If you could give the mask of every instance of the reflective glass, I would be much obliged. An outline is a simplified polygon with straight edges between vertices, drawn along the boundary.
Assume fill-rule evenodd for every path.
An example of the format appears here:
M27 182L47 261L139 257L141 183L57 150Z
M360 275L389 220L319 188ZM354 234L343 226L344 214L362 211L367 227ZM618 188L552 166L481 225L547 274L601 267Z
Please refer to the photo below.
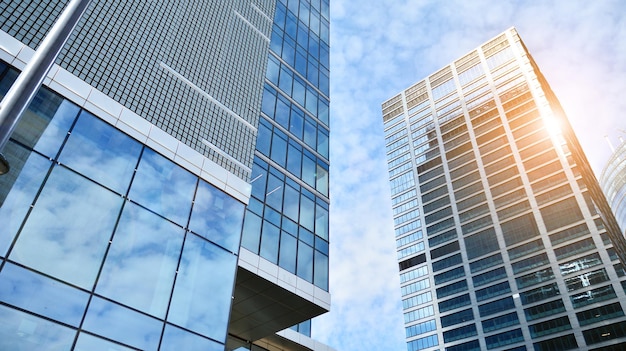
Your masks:
M297 276L298 276L310 282L313 282L313 248L307 245L300 242L298 246L297 265Z
M231 301L236 265L236 256L193 234L188 234L186 238L168 316L168 321L219 341L225 340Z
M10 172L0 177L0 223L2 223L2 230L0 230L0 257L5 255L34 199L51 164L50 161L17 145L12 142L8 142L3 151L4 156L9 160L11 167Z
M261 241L260 255L267 260L276 264L278 261L279 230L279 228L273 225L266 221L264 221L263 226L263 231Z
M96 292L124 304L160 318L164 318L171 292L184 236L184 232L182 228L128 201L124 209L114 236L96 288Z
M67 142L64 147L59 159L61 163L65 164L82 174L122 194L126 193L141 150L141 144L103 121L84 111L78 119Z
M0 273L0 301L7 303L74 326L78 326L82 318L88 299L88 294L59 282L7 262Z
M175 222L182 225L186 225L192 202L194 190L197 179L195 176L150 149L145 149L138 167L129 195L131 199L137 202Z
M245 206L241 203L213 186L201 180L198 186L195 200L193 206L189 228L196 233L216 243L233 252L238 252Z
M63 167L57 166L52 172L31 212L9 257L14 260L32 268L87 289L91 289L109 241L122 201L119 196L77 175Z
M242 232L241 246L257 254L258 254L259 249L261 226L262 221L260 217L253 213L247 210L244 222L244 226Z
M21 351L57 351L70 350L75 336L75 331L52 322L0 305L0 321L2 321L0 332L0 350Z
M167 324L163 335L163 339L159 351L220 351L224 350L224 345L202 337L171 325Z
M283 213L287 216L293 220L297 221L299 214L299 205L300 195L299 191L290 186L286 186L284 194Z
M297 239L284 232L281 235L280 242L279 266L288 271L295 274L296 272L296 265L297 243Z
M46 88L41 88L21 118L15 131L12 135L12 138L52 158L56 157L58 151L79 111L79 107L59 96Z
M314 202L307 197L303 193L301 196L301 202L299 224L310 230L314 230L314 209L315 207Z
M321 193L327 196L328 196L329 183L328 172L328 171L318 164L316 167L316 189Z
M83 329L113 340L117 340L128 345L144 350L156 350L159 342L162 326L162 322L124 307L97 297L93 297L84 320Z
M92 351L96 350L117 351L132 351L134 350L97 337L84 333L80 333L75 347L73 351Z
M328 291L328 256L316 250L315 255L314 284L324 290Z

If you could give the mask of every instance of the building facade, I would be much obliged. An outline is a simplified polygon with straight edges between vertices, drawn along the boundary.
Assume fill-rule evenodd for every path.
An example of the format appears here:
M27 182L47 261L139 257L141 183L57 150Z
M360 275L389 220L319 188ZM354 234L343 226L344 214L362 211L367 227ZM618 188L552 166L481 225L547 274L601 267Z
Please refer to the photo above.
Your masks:
M310 337L310 319L329 310L328 275L328 137L329 133L328 0L308 0L112 2L93 0L2 153L11 163L11 171L0 179L0 349L15 350L331 350ZM0 4L0 96L4 96L68 1L6 1Z
M624 239L577 140L557 100L516 31L512 28L390 99L382 103L407 345L408 350L622 350L626 345L625 287Z
M616 149L604 168L600 177L600 183L610 205L621 229L622 233L626 233L626 142L620 138L620 144Z

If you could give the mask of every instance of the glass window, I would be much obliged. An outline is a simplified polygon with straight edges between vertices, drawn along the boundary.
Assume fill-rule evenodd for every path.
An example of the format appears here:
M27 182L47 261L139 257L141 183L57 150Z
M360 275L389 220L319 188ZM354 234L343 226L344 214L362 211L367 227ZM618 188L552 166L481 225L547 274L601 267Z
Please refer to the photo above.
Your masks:
M93 297L88 308L83 325L83 329L108 338L113 340L117 340L131 346L145 350L156 350L160 339L162 324L159 320L147 316L116 304L97 297Z
M186 225L191 206L197 178L193 175L152 150L146 148L138 167L129 195L132 200L136 201L151 210L181 225Z
M315 252L314 267L314 284L318 287L328 292L328 273L329 267L328 256L316 250Z
M514 302L512 297L509 297L487 303L479 306L479 312L481 317L483 317L498 313L515 307Z
M171 292L184 234L183 229L156 215L131 203L127 203L123 211L97 285L96 292L124 304L160 318L164 318Z
M238 252L243 217L245 206L241 203L208 183L204 181L200 180L198 186L193 206L189 227L193 232L212 241L233 252Z
M263 230L261 240L260 254L262 257L275 264L278 262L278 255L279 243L280 231L278 227L272 224L267 221L263 221Z
M452 325L459 324L464 322L473 320L474 318L471 308L461 311L457 312L453 314L442 316L440 320L441 320L442 327L447 327Z
M3 322L0 331L0 349L4 350L19 351L30 351L34 350L43 351L59 351L70 350L75 336L75 331L52 322L0 305L0 318Z
M4 302L77 327L80 323L88 298L88 294L59 282L7 262L0 273L0 300Z
M9 160L11 167L10 172L0 177L0 222L3 228L0 232L0 255L4 257L33 201L50 166L51 162L35 153L32 153L12 142L8 142L3 151L4 156Z
M219 341L225 340L231 301L232 290L236 266L236 256L193 234L187 234L185 241L169 312L168 321Z
M38 151L51 158L55 158L70 128L80 109L77 106L48 89L42 88L38 92L18 123L15 132L12 134L12 138Z
M60 162L103 185L108 187L121 194L126 194L132 176L137 163L142 145L105 122L84 111L77 121L59 159Z
M519 320L516 311L511 313L482 321L483 330L485 333L500 329L502 329L510 326L519 324Z
M297 263L297 276L298 276L310 282L313 282L313 248L307 245L302 242L300 242L298 246Z
M259 250L261 227L262 219L258 216L248 210L246 213L242 233L241 246L242 246L258 255Z
M570 296L571 301L574 308L578 308L599 302L600 302L617 297L611 284L603 287L594 289Z
M90 351L95 350L118 351L133 351L133 349L128 348L104 339L80 332L74 351Z
M279 266L288 271L294 274L296 273L296 266L297 244L297 239L294 237L282 231L280 239L280 243Z
M85 179L62 167L56 166L52 172L23 228L9 258L40 271L86 289L91 289L106 249L122 203L121 197Z
M171 325L170 324L166 324L161 345L159 349L161 351L178 351L182 350L189 351L220 351L224 350L224 345L202 337Z

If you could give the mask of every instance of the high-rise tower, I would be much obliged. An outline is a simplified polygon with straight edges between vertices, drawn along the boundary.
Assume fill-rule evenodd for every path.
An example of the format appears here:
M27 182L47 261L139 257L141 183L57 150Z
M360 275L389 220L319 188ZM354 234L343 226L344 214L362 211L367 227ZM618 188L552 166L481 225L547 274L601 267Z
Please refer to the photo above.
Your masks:
M610 205L621 229L622 233L626 234L626 141L620 138L620 145L617 147L604 168L600 177L600 183Z
M264 350L330 350L327 346L310 339L310 319L329 310L328 275L328 106L329 0L187 1L93 1L2 153L11 163L11 172L0 177L0 349L15 350ZM4 95L68 1L5 1L0 4L0 95Z
M388 100L382 105L408 350L551 350L584 349L618 350L626 347L625 286L623 265L626 243L560 105L514 28L509 29L466 55Z

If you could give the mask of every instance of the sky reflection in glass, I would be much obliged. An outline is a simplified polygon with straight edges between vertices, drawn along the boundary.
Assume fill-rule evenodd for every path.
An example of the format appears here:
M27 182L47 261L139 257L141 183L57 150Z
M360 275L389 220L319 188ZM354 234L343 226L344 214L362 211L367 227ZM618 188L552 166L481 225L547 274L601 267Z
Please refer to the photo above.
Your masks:
M77 121L60 157L59 161L82 174L122 194L126 193L142 147L141 144L108 124L87 112L83 111Z
M72 345L75 334L74 330L62 326L8 307L0 305L0 319L2 323L0 330L0 350L21 351L69 351Z
M18 262L50 275L87 289L91 289L112 232L116 216L122 204L122 199L113 193L85 179L58 165L52 172L23 228L14 248L9 257Z
M160 349L160 351L224 351L224 345L215 342L171 325L167 323L164 333Z
M81 321L89 296L84 292L10 263L6 263L0 274L0 301L4 302L77 327Z
M236 256L193 234L188 234L185 242L176 282L168 316L168 321L220 341L225 342L236 263Z
M159 340L161 334L162 322L119 305L107 301L97 297L94 297L91 302L82 328L89 331L143 350L156 350L158 346Z
M160 318L164 318L171 292L179 256L184 236L183 229L160 217L130 202L125 205L120 221L113 238L97 287L96 292L122 303Z
M239 245L244 211L245 207L244 205L218 189L201 180L198 185L196 196L193 207L189 228L196 233L224 247L232 252L237 253Z
M73 351L92 351L96 350L117 351L134 351L134 349L128 348L100 338L84 333L80 333L75 347Z
M186 225L191 207L197 177L168 160L154 151L146 148L143 154L136 173L129 195L131 199L181 225Z
M11 164L11 169L9 173L0 177L0 188L2 192L0 195L0 222L3 228L0 231L0 257L5 255L34 199L51 164L50 161L19 146L10 141L6 146L3 152Z

